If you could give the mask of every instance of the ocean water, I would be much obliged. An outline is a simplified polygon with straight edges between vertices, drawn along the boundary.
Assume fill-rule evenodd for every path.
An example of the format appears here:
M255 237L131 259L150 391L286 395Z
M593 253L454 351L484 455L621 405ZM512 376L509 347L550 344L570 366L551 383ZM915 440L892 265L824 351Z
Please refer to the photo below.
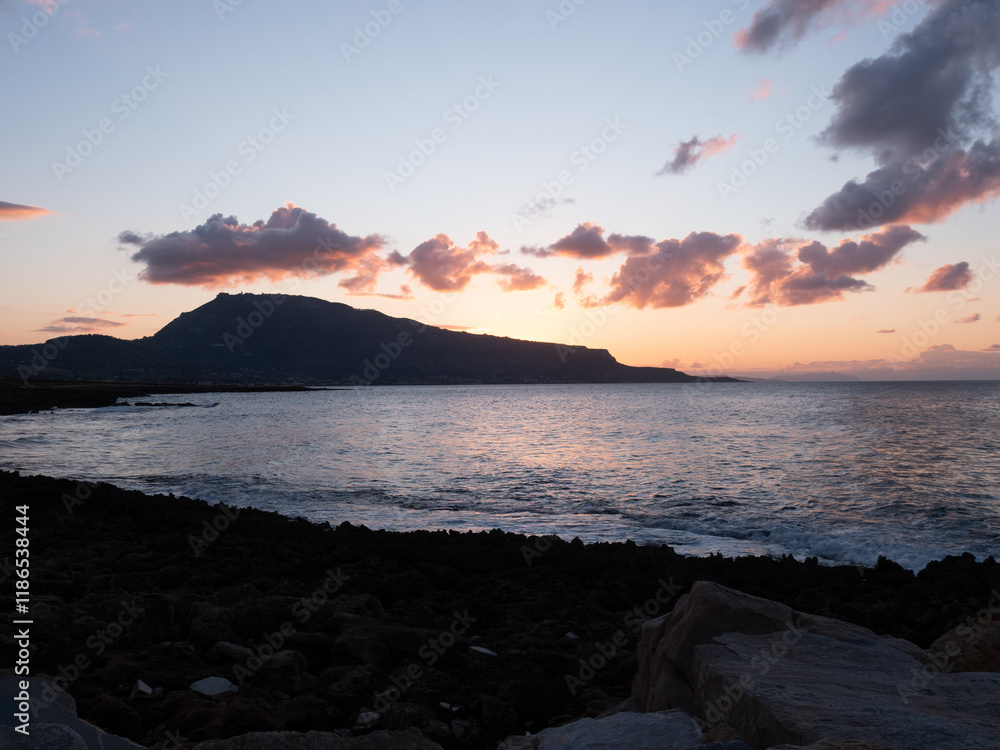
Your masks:
M111 407L0 417L0 468L108 483L152 493L173 493L336 523L345 521L384 529L493 529L602 541L665 543L686 554L754 554L815 556L825 563L873 564L880 553L914 570L949 554L972 552L979 558L1000 553L1000 382L696 384L385 387L288 393L157 396L149 401L191 401L207 408Z

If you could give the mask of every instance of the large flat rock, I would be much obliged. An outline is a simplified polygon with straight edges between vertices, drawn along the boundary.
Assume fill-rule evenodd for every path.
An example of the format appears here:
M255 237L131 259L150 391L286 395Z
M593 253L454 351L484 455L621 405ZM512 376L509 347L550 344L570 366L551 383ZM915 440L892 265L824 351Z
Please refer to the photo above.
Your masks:
M194 750L442 750L441 746L427 739L415 728L401 732L378 731L359 737L345 737L332 733L311 731L306 733L286 732L266 732L252 733L223 740L215 740L203 742L195 746Z
M76 716L76 703L70 695L40 674L30 678L31 711L30 736L25 748L51 748L55 750L76 750L81 744L88 750L145 750L142 746L122 737L111 735ZM11 727L10 732L0 730L0 740L9 740L9 743L0 742L0 750L20 750L23 734L12 732L17 723L11 711L0 712L0 726ZM4 675L0 680L0 699L6 707L13 704L14 696L18 694L20 678Z
M895 750L997 750L1000 746L1000 674L982 673L936 674L920 690L912 687L913 672L922 673L922 663L884 642L862 638L845 640L804 632L789 631L767 635L729 633L716 637L714 643L696 647L692 665L693 683L702 713L710 722L731 726L755 749L782 745L801 746L826 743L831 747L844 746L849 741Z
M680 598L671 612L643 625L637 654L639 665L634 681L632 695L647 712L679 707L689 712L695 711L696 701L690 685L695 649L721 635L733 632L756 635L763 635L795 630L818 634L842 641L865 639L876 641L922 661L927 658L926 653L914 644L901 639L879 635L865 628L830 618L801 613L785 605L741 592L715 583L699 581L688 594Z
M652 747L658 750L682 750L701 745L703 734L695 720L681 710L652 713L640 713L622 712L598 719L586 718L558 727L548 728L529 738L510 738L500 746L506 750L520 750L527 747L536 750L644 750Z

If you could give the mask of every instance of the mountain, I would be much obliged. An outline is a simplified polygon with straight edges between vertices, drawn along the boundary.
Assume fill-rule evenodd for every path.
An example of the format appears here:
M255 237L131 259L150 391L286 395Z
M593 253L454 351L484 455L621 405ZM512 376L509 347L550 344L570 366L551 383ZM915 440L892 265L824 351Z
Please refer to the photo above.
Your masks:
M730 378L696 378L672 369L622 365L606 350L451 331L342 304L301 296L223 293L197 309L182 314L152 336L129 341L101 335L68 336L34 345L0 347L0 377L150 383L272 384L376 384L658 382L734 381Z

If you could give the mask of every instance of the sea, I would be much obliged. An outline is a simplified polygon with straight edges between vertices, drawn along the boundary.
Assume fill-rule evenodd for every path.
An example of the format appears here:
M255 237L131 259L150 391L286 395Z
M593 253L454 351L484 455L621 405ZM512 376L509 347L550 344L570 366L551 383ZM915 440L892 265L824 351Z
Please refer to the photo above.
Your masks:
M138 401L197 404L193 407L124 405L0 417L0 467L25 473L104 482L149 493L170 493L310 519L388 529L502 530L595 542L632 540L639 544L668 544L682 554L816 557L824 564L873 565L881 554L915 571L934 559L970 552L980 559L1000 553L1000 382L852 382L848 383L748 383L366 387L302 392L159 395Z

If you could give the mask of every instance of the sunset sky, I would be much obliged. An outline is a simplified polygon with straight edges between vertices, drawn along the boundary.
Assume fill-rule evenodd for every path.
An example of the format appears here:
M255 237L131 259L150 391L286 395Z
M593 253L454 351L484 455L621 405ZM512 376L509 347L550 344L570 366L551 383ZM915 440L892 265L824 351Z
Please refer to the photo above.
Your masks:
M224 291L299 293L474 332L606 348L623 363L738 376L840 371L867 379L1000 378L1000 111L995 100L1000 74L1000 0L704 0L697 2L570 0L383 0L343 3L252 0L0 0L4 153L0 182L0 344L34 343L74 332L141 338Z

